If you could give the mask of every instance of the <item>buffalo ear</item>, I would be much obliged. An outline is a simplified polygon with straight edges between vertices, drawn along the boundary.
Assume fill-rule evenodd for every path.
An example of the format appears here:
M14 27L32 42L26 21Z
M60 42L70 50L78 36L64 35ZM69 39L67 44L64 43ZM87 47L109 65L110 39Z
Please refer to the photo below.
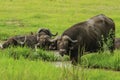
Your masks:
M49 42L53 43L51 42L57 42L57 39L58 41L61 37L62 36L58 36L53 39L49 39Z
M32 32L30 32L30 35L34 35L34 33Z

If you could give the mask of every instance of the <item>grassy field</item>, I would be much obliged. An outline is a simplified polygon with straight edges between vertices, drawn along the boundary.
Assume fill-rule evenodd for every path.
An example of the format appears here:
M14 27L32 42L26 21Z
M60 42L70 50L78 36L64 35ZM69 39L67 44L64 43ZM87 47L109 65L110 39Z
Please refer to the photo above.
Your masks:
M29 34L31 31L35 33L40 28L48 28L54 33L58 32L60 36L63 31L71 26L76 23L87 20L88 19L93 16L100 14L104 14L109 17L113 19L116 25L116 37L120 37L120 22L119 24L120 18L119 14L120 12L120 0L106 0L102 1L98 0L90 1L92 0L0 0L0 43L8 38L12 36L19 35ZM56 67L49 61L61 60L61 59L57 57L57 58L52 55L52 52L42 51L38 51L39 57L37 56L35 51L28 48L23 48L17 47L19 48L11 48L4 50L0 50L0 66L0 76L0 80L58 80L110 80L120 80L120 72L118 71L113 71L116 70L120 70L120 50L116 50L113 56L109 54L111 53L107 52L106 52L102 54L90 54L83 56L83 63L85 67L87 68L77 67L61 67ZM90 69L94 67L97 68L105 68L108 70L100 69ZM29 59L25 59L28 54L30 54ZM43 62L44 59L47 59L47 61ZM22 55L24 57L19 57ZM91 68L87 69L89 66Z
M79 0L81 1L75 0L70 1L68 0L45 0L47 1L41 0L34 0L36 1L30 0L0 0L0 39L2 39L2 40L9 37L9 36L25 34L31 32L31 31L36 32L38 29L39 28L43 27L50 28L53 33L59 32L60 35L65 29L78 22L84 21L88 19L93 16L100 14L104 14L109 17L111 17L114 21L116 25L116 36L119 37L120 35L120 31L119 26L120 26L119 22L120 18L119 14L120 12L119 10L120 8L119 4L120 0L114 0L114 4L112 0L110 1L107 0L103 1L96 0L92 2L93 1L85 0Z
M12 58L11 58L5 54L2 53L2 50L0 53L0 79L3 80L118 80L120 79L119 74L120 76L120 72L114 71L105 70L99 69L90 69L77 66L71 66L71 67L68 65L64 66L64 65L61 67L56 67L53 63L49 62L44 62L40 60L34 60L36 61L30 60L25 59L23 58L18 59L20 60L16 60Z

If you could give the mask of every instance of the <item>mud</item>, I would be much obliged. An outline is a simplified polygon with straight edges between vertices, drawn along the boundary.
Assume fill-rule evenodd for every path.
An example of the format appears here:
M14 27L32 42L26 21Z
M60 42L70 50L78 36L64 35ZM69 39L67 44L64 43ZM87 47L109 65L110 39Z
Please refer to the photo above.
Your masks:
M57 67L68 67L66 68L72 67L71 61L62 61L64 62L61 61L57 62L53 62L51 63Z

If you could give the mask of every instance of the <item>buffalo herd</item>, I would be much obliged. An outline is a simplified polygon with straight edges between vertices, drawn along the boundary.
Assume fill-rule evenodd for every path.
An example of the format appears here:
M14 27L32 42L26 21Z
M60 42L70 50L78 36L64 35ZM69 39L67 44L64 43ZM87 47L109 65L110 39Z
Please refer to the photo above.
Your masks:
M58 35L57 31L56 34L52 34L50 30L45 28L42 28L40 29L35 33L34 34L32 33L28 35L20 36L15 36L10 38L1 45L0 48L3 49L12 46L26 46L34 49L35 48L40 48L48 50L58 50L58 51L61 56L65 55L69 55L71 60L73 64L77 62L78 62L78 57L80 57L82 56L84 52L103 52L104 50L104 44L107 45L108 50L112 53L110 54L114 53L115 48L116 49L120 49L120 38L115 38L115 25L114 21L110 18L106 16L104 14L100 14L95 16L87 20L73 25L69 28L63 32L61 36L56 36Z

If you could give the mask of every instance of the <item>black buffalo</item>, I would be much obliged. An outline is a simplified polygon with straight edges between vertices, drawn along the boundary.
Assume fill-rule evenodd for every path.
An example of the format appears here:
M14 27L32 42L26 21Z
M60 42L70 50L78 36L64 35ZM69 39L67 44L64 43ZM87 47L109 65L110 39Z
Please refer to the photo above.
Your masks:
M67 54L65 55L70 55L70 59L72 60L72 63L74 63L78 62L78 56L80 57L82 56L84 51L91 52L103 51L103 47L104 43L107 44L108 47L111 53L112 52L114 51L115 32L115 25L112 19L102 14L95 16L86 21L82 22L76 24L64 31L62 35L61 34L61 38L57 39L56 39L51 42L55 42L57 40L57 47L59 51L60 54L62 55Z
M37 34L37 38L38 42L36 45L36 47L39 47L45 49L49 49L50 41L52 37L52 36L56 36L58 33L55 34L55 35L51 33L52 32L48 29L44 28L40 29L39 29Z
M8 39L6 39L8 40L4 42L1 46L1 48L7 48L11 46L23 46L21 47L25 46L33 48L35 48L35 46L38 42L37 39L37 35L27 35L25 36L15 36Z
M115 38L115 49L120 49L120 38Z
M55 36L59 33L57 33L54 35L51 33L49 29L41 28L41 30L40 28L36 34L33 34L32 31L30 35L19 36L15 36L10 38L6 41L2 44L4 45L0 45L0 48L6 48L10 46L25 46L33 48L39 47L44 48L48 48L50 44L50 40L52 36Z

